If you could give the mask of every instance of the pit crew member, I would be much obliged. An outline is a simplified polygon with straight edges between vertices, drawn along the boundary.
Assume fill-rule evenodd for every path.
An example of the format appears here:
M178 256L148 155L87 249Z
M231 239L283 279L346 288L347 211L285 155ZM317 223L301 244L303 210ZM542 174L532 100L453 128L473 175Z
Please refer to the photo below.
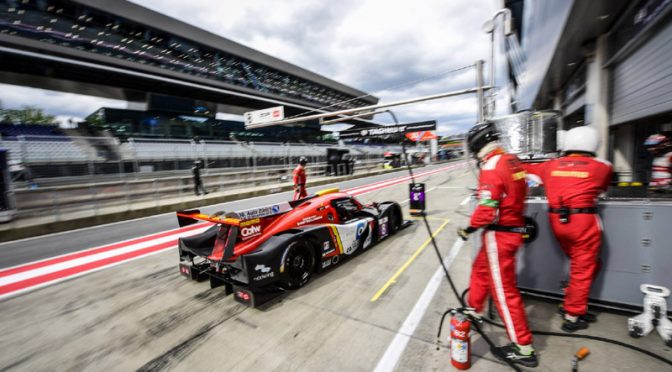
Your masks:
M537 355L532 345L532 335L528 325L523 302L516 283L516 254L522 243L524 228L524 219L523 214L527 187L525 179L525 173L517 157L506 153L498 142L499 134L493 122L486 122L473 127L467 134L467 146L470 153L479 162L480 170L478 190L478 205L471 218L468 228L458 230L458 235L464 240L468 240L468 235L483 227L482 245L472 265L468 305L479 314L483 309L486 298L490 292L512 344L492 349L496 357L529 367L536 367L538 363Z
M305 167L307 163L307 158L302 156L299 160L299 164L297 166L293 171L293 175L294 195L293 200L298 200L307 197L306 186L306 176Z
M612 177L612 164L595 156L600 142L597 131L591 127L584 126L570 129L566 135L563 156L526 170L536 173L543 181L548 201L550 225L562 249L570 261L570 277L565 293L564 305L561 311L564 315L562 331L571 332L588 328L588 323L596 321L595 315L587 311L587 302L592 282L598 273L600 266L599 254L602 241L602 226L596 206L598 196L606 191Z

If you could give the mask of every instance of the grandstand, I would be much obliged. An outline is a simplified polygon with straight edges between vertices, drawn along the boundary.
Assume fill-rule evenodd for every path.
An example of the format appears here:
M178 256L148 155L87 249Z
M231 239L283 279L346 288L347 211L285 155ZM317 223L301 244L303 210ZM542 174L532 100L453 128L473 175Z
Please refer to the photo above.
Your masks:
M54 126L1 123L0 148L9 149L9 159L14 165L18 163L29 169L33 178L38 179L65 177L116 175L121 178L126 174L132 175L141 172L186 172L191 166L194 160L201 159L205 160L209 168L223 168L277 166L292 166L300 156L307 156L312 164L325 162L328 148L338 147L350 149L352 158L357 160L372 161L382 158L385 152L402 150L399 145L374 145L354 144L345 146L323 143L245 141L225 141L196 139L169 139L138 137L132 137L123 142L111 135L94 137L81 135L77 130L61 130Z
M86 161L90 158L71 141L54 140L51 138L45 138L25 137L30 140L20 141L1 140L0 147L5 148L9 150L9 160L18 161L25 163L52 162L69 162Z
M0 56L3 62L0 68L0 82L44 88L130 101L150 109L154 106L179 106L188 114L198 112L213 117L216 112L240 113L282 104L286 108L286 114L294 115L324 107L331 110L364 106L377 103L378 99L361 91L198 28L125 0L70 0L10 1L0 2ZM369 124L355 118L352 123Z
M19 161L23 163L40 162L62 162L85 161L89 158L86 153L67 136L56 126L31 124L17 125L2 122L0 125L0 146L9 150L9 160L15 162Z
M0 125L0 138L7 140L15 140L20 136L49 136L54 137L53 140L58 141L60 136L62 140L68 140L62 131L55 125L42 125L32 124L14 125L13 123L1 122Z

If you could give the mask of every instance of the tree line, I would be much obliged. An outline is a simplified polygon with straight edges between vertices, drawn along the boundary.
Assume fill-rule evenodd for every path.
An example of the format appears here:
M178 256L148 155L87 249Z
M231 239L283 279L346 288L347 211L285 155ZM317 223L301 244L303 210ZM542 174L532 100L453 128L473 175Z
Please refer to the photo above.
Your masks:
M25 105L17 109L4 109L0 102L0 122L7 122L15 124L29 124L52 125L56 125L57 123L55 116L45 113L43 109L29 105Z

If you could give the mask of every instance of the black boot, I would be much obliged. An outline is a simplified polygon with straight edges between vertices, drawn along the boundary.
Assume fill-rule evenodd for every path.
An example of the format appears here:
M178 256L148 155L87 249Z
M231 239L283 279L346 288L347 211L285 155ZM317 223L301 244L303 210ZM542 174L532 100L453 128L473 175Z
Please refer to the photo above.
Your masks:
M597 316L595 313L587 311L584 315L579 315L579 318L583 320L588 323L595 323L597 320ZM558 307L558 313L564 317L566 313L563 304L559 304Z
M575 320L577 321L572 321L565 318L562 326L561 329L566 332L571 333L575 332L575 331L587 329L589 327L588 322L584 320L580 317L579 317Z
M515 343L511 343L511 344L504 346L491 349L492 353L498 358L502 360L507 360L514 363L520 364L524 366L533 368L538 366L538 359L535 351L533 351L528 355L522 354L519 348Z

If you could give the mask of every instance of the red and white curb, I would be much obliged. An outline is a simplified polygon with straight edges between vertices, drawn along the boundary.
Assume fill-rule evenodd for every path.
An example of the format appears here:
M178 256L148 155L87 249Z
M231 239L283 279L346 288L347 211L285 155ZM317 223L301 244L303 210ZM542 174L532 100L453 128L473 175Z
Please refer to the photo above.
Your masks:
M0 270L0 300L75 277L121 264L133 260L176 248L176 242L179 237L193 235L203 232L212 225L208 223L193 225L110 244L28 263ZM411 180L409 175L349 189L343 191L355 196L393 186ZM460 163L424 172L420 172L414 175L417 180L438 173L465 167L467 163Z

